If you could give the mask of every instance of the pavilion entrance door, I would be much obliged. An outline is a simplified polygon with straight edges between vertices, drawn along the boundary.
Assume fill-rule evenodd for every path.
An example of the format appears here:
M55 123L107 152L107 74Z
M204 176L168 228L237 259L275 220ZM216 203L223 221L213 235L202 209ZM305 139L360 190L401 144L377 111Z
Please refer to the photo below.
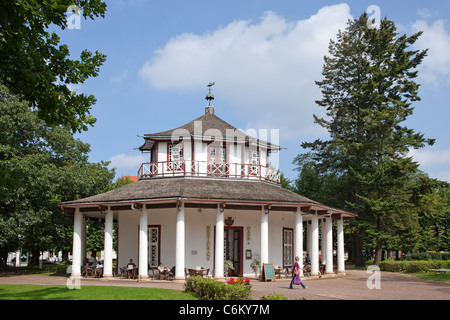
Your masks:
M232 260L233 264L234 270L230 270L228 276L238 276L243 274L243 237L242 235L243 231L243 227L224 227L224 261L228 260Z

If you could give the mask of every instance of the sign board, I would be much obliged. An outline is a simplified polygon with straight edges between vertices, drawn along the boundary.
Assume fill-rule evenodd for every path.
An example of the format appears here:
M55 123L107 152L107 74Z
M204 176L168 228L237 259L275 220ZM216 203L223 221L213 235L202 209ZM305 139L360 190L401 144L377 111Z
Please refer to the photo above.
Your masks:
M272 279L275 281L275 276L274 267L273 263L267 263L263 264L263 277L264 281L266 281Z

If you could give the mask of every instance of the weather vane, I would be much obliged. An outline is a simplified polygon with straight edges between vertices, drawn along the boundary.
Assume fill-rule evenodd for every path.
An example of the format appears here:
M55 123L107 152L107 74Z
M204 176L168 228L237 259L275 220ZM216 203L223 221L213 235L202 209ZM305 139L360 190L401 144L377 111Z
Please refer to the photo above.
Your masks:
M212 87L215 83L216 82L209 82L208 86L207 84L208 90L208 92L205 98L209 103L208 106L211 106L211 101L214 100L214 95L211 93Z

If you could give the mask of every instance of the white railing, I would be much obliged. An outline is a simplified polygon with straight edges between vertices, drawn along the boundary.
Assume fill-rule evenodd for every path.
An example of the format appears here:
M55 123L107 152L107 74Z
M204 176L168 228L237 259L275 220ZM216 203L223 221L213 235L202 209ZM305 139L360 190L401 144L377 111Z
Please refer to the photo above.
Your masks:
M142 164L138 172L138 179L149 179L159 177L189 176L222 178L259 179L276 183L280 183L280 171L260 165L233 163L212 163L204 161L186 160L181 161L173 161L146 163Z

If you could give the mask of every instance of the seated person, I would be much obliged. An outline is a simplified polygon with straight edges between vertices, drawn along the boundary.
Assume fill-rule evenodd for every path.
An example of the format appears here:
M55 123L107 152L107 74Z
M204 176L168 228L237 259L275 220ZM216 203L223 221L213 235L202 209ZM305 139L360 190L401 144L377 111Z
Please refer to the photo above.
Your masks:
M128 264L127 265L127 269L132 269L136 268L136 266L134 262L133 263L133 259L130 259Z
M158 271L161 273L162 273L166 270L168 270L168 268L163 267L163 266L162 262L161 262L158 267Z

